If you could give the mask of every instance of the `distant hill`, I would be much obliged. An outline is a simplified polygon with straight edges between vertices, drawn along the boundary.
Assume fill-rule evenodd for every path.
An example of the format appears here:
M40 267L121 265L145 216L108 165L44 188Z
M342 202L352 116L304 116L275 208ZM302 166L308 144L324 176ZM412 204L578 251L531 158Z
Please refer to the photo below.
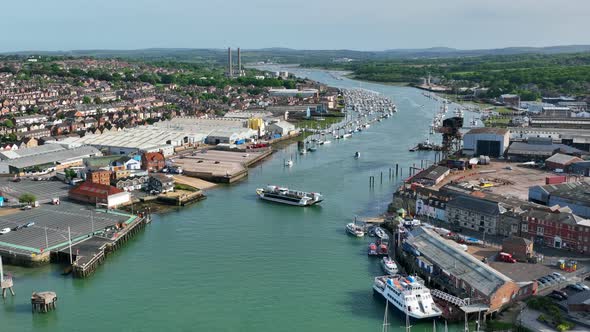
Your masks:
M280 63L324 63L339 59L349 59L357 61L364 60L374 60L424 58L448 58L470 56L533 54L554 54L590 52L590 45L565 45L563 46L537 47L513 47L494 49L470 50L464 50L445 47L436 47L421 49L393 49L381 51L335 50L299 50L279 47L258 49L242 49L242 59L244 63L262 61ZM30 54L105 57L115 57L153 61L173 61L202 62L224 64L227 58L227 49L199 49L177 48L149 48L136 50L97 50L43 51L10 52L10 54L32 55Z

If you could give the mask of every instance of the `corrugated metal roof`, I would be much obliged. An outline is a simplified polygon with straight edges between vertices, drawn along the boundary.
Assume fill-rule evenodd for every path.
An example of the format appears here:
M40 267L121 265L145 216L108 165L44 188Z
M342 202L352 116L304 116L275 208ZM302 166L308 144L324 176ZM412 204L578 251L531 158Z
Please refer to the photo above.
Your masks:
M433 263L459 279L463 280L475 289L488 296L492 295L498 288L511 281L508 277L467 253L466 253L455 243L444 239L437 233L419 226L419 228L412 232L412 236L408 239L409 244L416 248L419 252Z
M566 165L575 161L577 161L581 160L581 159L577 157L564 154L557 153L550 157L551 158L546 159L546 162L550 162L563 165Z
M82 158L94 155L100 155L100 151L93 147L89 146L83 146L73 149L65 149L58 151L24 157L5 161L0 163L21 169L23 168L60 162L72 160L78 158Z

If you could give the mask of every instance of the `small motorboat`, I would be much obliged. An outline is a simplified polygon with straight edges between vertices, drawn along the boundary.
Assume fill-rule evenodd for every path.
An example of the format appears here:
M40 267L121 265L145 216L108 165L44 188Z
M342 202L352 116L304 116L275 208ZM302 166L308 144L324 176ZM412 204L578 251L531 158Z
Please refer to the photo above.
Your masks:
M376 236L385 241L389 239L389 236L385 230L380 227L375 227L374 231L375 235Z
M310 147L307 149L309 152L313 152L317 151L317 148L316 147Z
M356 151L358 152L355 152L354 157L355 159L359 159L360 157L360 152Z
M300 154L303 155L304 155L308 152L304 149L302 149L301 151L300 149Z
M293 166L293 162L292 160L288 160L285 162L285 166L287 167L291 167Z
M399 273L397 265L390 257L386 256L384 256L381 262L381 266L384 272L390 275L393 275Z
M357 225L354 223L348 223L346 226L346 232L350 234L357 237L363 237L365 233L362 227Z
M327 140L325 142L324 140L321 144L323 145L332 143L330 142L332 141Z
M374 243L370 243L368 249L368 255L373 256L377 256L378 254L377 249L377 245Z
M383 243L379 244L378 251L378 255L387 255L389 254L388 247L385 243L381 242Z

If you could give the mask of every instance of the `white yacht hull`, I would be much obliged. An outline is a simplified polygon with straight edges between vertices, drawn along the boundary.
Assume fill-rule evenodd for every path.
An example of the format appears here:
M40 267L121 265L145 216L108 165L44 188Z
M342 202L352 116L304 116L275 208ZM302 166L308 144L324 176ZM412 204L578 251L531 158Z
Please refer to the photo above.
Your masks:
M403 315L405 315L406 314L406 310L397 302L387 297L383 294L383 290L378 287L375 285L373 285L373 289L374 293L378 294L396 308L397 308L399 312ZM417 320L439 317L442 313L438 312L430 314L417 314L413 312L407 312L407 314L410 317Z

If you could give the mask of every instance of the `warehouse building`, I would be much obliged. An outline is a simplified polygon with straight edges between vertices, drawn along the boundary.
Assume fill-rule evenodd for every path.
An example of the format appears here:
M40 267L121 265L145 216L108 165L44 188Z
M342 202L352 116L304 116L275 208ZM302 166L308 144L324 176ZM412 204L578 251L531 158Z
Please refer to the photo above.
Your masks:
M59 141L54 141L54 143L71 146L91 145L97 148L107 150L110 154L127 155L142 152L152 152L161 151L162 149L173 152L174 148L200 143L204 141L205 135L195 134L173 129L174 128L167 129L149 126L139 127L112 132L106 132L102 134L91 134L80 137L69 137Z
M128 204L131 200L130 193L109 185L88 182L84 182L69 190L69 198L77 201L104 206L108 208L114 208Z
M507 151L507 158L512 161L543 161L557 153L578 156L582 156L587 154L587 152L564 144L553 143L551 138L531 138L526 142L513 142L509 147Z
M296 131L296 129L294 125L288 122L284 121L276 121L274 122L273 122L267 126L267 132L271 133L272 134L277 134L281 136L285 136L290 134Z
M412 182L420 183L427 186L433 186L441 182L444 178L450 174L450 170L448 167L433 165L423 170L418 173L411 178Z
M299 97L303 98L316 97L319 95L319 90L310 88L304 89L298 90L300 89L288 89L269 89L269 95L273 97Z
M59 171L69 167L79 166L83 166L83 159L96 156L100 156L103 154L97 149L90 146L82 146L69 149L59 146L59 149L46 149L41 147L31 148L32 151L24 151L30 149L25 149L19 150L20 157L0 162L0 174L15 174L21 176L45 174L54 171Z
M590 182L586 181L581 181L579 182L571 182L559 184L539 186L534 186L529 188L529 193L528 197L529 201L548 206L553 206L558 205L563 207L568 206L575 214L585 218L590 218L590 195L587 194L590 192Z
M476 128L472 129L464 135L463 142L463 153L470 156L475 155L484 155L496 158L503 156L509 145L510 132L506 129L500 128L489 128L486 127L482 128Z
M584 160L580 158L575 156L557 153L545 160L545 164L546 168L554 171L569 172L571 165L577 162L581 162Z
M446 290L460 297L469 297L473 303L478 303L487 307L487 313L497 312L514 301L530 295L533 291L534 284L529 283L522 288L510 278L477 259L462 249L457 243L443 238L432 230L419 226L408 238L406 242L418 253L420 257L432 264L431 272L422 271L431 280L437 283Z

